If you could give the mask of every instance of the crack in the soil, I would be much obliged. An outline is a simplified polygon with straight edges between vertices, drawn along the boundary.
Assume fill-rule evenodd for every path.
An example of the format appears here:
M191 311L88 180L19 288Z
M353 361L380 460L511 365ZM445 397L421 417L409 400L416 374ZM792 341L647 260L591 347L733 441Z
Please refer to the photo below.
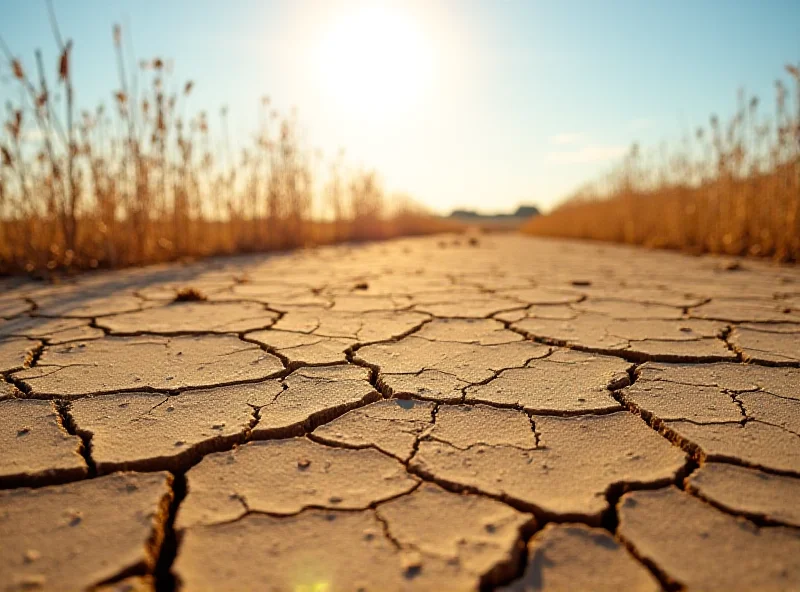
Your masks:
M308 366L309 365L301 362L293 362L276 348L255 340L247 336L247 332L238 333L239 340L256 345L264 351L278 358L286 370L290 372L304 366Z
M79 429L75 421L70 412L71 403L68 401L59 400L54 403L59 413L61 425L70 435L77 436L81 439L81 443L80 452L87 466L88 471L87 478L92 478L97 476L97 469L96 464L92 456L92 433Z
M586 346L561 339L539 336L514 326L515 321L507 321L492 317L503 324L506 329L522 336L527 340L536 343L584 352L620 358L635 364L647 362L701 364L725 362L732 362L729 358L711 355L699 357L691 357L679 355L650 354L633 350L611 349L599 347ZM633 343L644 341L676 342L674 339L656 339L652 338L637 340L622 337L618 337L628 342L628 348ZM731 349L727 341L727 334L723 330L724 337L700 337L699 340L712 339L718 339L722 341ZM737 355L738 361L742 361L740 355L732 349Z
M318 504L310 504L302 506L299 510L289 513L279 513L255 509L251 508L244 497L237 493L232 493L231 498L239 502L244 510L241 514L233 518L215 521L208 524L201 524L201 526L214 527L238 523L250 516L257 515L267 516L280 519L294 517L301 515L307 511L314 510L333 513L350 514L372 511L384 504L409 496L422 485L423 480L418 480L407 490L376 501L372 501L360 508L333 508L329 506ZM189 526L185 529L193 528L196 526ZM178 531L179 539L182 532ZM330 446L336 448L340 446Z
M541 433L537 431L534 418L533 419L533 414L527 414L531 427L534 437L535 447L540 449Z
M175 503L175 476L171 474L168 478L169 491L161 498L157 509L150 517L153 523L151 530L145 545L146 559L128 567L105 579L92 585L89 590L93 591L105 586L109 586L122 581L129 577L153 575L158 565L160 558L164 551L165 543L169 536L170 521L174 517L173 510Z
M685 438L659 418L653 413L625 400L619 391L612 391L615 399L631 413L639 417L652 429L687 454L687 462L684 468L682 476L676 481L675 485L690 494L695 494L686 485L686 479L703 464L707 462L706 454L700 446ZM716 454L713 458L713 462L725 463L758 470L765 473L783 476L800 477L798 473L791 471L783 471L750 463L735 457L728 457ZM683 421L697 425L718 425L726 423L743 426L749 422L767 423L750 417L744 412L744 408L736 398L736 393L725 391L739 406L744 418L738 422L715 422L710 424L696 422L684 419ZM632 386L639 377L638 366L629 369ZM727 514L748 518L744 513L732 511L726 508L718 507ZM787 432L794 433L783 428Z
M172 473L172 499L168 510L168 514L163 529L164 534L153 572L156 592L173 592L180 588L180 583L172 572L172 566L177 555L180 543L180 534L175 529L175 520L180 506L187 494L187 482L185 472Z
M36 366L44 351L46 345L45 340L36 338L35 341L38 341L38 343L28 354L24 363L23 364L24 368L30 368Z
M98 318L104 318L102 317L92 317L89 321L88 326L99 330L103 332L104 336L112 336L111 330L107 328L98 324Z
M688 480L689 474L686 479L681 489L690 495L726 514L743 518L760 528L767 527L780 527L785 529L800 530L800 526L773 519L768 515L733 509L718 501L706 496L700 491L692 486Z
M177 396L185 393L226 387L258 384L286 378L292 371L285 368L267 376L250 379L244 379L206 385L195 385L183 386L172 389L159 388L147 386L114 389L105 391L82 393L78 395L68 395L68 401L74 401L90 397L134 393L157 394L167 396ZM7 380L13 384L29 398L41 400L61 400L66 395L50 393L35 393L29 385L22 380L12 376ZM59 367L56 371L66 368L77 365ZM87 364L81 366L93 367L93 365Z
M27 397L25 398L30 398L30 394L31 390L29 386L23 381L15 377L13 374L16 371L2 372L2 376L5 381L13 386L21 393ZM52 400L57 400L53 398Z
M722 331L718 337L725 343L726 348L736 356L736 360L741 363L743 362L743 356L742 352L737 349L730 340L730 337L735 325L727 325Z
M694 462L702 464L708 461L707 455L701 446L686 438L653 413L631 402L628 402L616 391L614 396L628 411L640 417L648 426L670 442L670 443L684 451ZM800 473L789 470L782 470L751 463L737 457L720 454L713 454L710 460L714 462L721 462L759 470L765 473L795 477L800 477ZM740 421L733 422L729 421L705 423L684 419L679 421L700 426L729 425L737 425L741 427L749 423L761 423L782 429L787 432L797 436L797 434L783 427L748 417Z
M744 405L742 401L738 399L738 393L729 391L729 390L723 388L721 391L730 396L733 402L737 407L742 417L739 423L743 426L747 422L751 420L752 418L748 416Z
M666 591L678 590L682 587L652 561L642 557L631 543L623 539L617 531L619 521L617 508L623 494L634 489L657 489L673 485L727 514L744 517L760 527L778 524L764 517L732 510L704 497L688 484L688 478L705 460L705 454L699 446L686 440L653 414L626 401L612 385L608 392L622 408L639 417L652 429L687 454L686 463L671 480L640 484L614 483L605 492L607 507L601 518L601 526L623 544L659 581ZM536 517L536 526L519 537L522 548L515 576L507 581L480 585L483 591L524 576L527 560L526 544L534 534L549 522L589 522L579 516L549 515L533 505L509 499L503 495L492 495L473 487L441 479L409 464L417 454L421 443L435 423L441 405L471 403L466 400L466 391L470 385L462 388L462 401L435 401L431 413L431 426L416 435L410 457L404 461L370 444L366 446L401 462L408 473L421 480L414 488L392 498L371 503L366 509L325 511L372 511L381 504L412 493L423 482L429 482L454 492L467 492L501 502ZM172 496L163 526L163 541L154 541L152 546L157 555L154 571L156 590L173 592L180 584L171 570L178 552L180 535L173 527L177 511L187 492L186 472L209 454L233 449L240 443L251 441L253 429L260 423L262 406L252 406L252 419L239 440L219 449L200 451L184 470L173 472ZM512 326L513 322L495 318L500 313L526 309L531 306L520 306L492 313L484 317L498 320L508 330L521 335L532 342L621 358L636 364L646 361L677 362L699 364L721 361L732 362L709 356L692 359L679 356L650 355L639 352L588 347L533 335ZM147 387L86 394L70 398L125 392L145 392L171 396L193 391L245 384L254 384L287 377L293 371L300 367L320 365L292 362L274 348L245 337L250 331L236 333L243 342L252 343L278 358L285 369L268 377L220 384L174 389L159 389ZM428 323L442 317L431 316L404 333L385 340L353 344L343 352L347 361L321 365L339 365L346 363L369 369L371 386L386 398L390 397L380 379L380 367L358 358L357 351L364 346L396 342L419 331ZM81 452L89 471L88 478L96 477L97 469L92 454L92 434L78 429L70 412L70 402L53 395L33 397L54 401L61 425L70 434L81 438ZM347 445L322 441L314 437L313 430L352 410L368 405L371 401L364 401L331 417L319 417L319 422L310 420L302 428L302 433L317 444L343 448L354 448ZM735 324L729 324L719 336L729 351L735 353L738 364L743 362L743 356L729 340ZM28 356L25 367L36 367L48 343L47 339L38 339L39 344ZM767 473L797 475L748 464L736 458L726 459L715 455L714 461L755 468ZM537 446L540 440L532 414L517 406L481 403L498 408L517 408L528 416ZM31 386L5 372L2 376L26 395L31 395ZM743 417L741 425L751 420L737 394L723 389L738 407ZM392 537L387 523L378 513L374 513L383 526L384 534L399 550L403 546ZM111 331L97 324L98 317L92 317L87 326L103 331L104 335L112 335ZM264 329L272 327L287 314L264 305L265 309L278 314L277 318ZM634 365L628 371L630 386L638 379L638 366ZM218 332L201 331L170 334L175 335L212 335ZM493 371L493 376L476 385L488 384L508 368ZM116 582L131 573L117 574L107 582ZM254 513L242 499L245 516ZM25 298L32 306L31 313L39 308L35 301ZM496 295L496 291L481 287L482 292ZM687 315L693 306L685 306L682 311ZM408 310L417 305L412 303L400 310ZM591 412L575 412L576 415L595 414ZM458 284L453 277L448 276L453 285ZM147 335L151 333L132 333L129 335Z
M664 592L678 592L684 589L683 585L675 580L652 560L644 556L639 551L632 542L616 533L615 537L627 550L633 558L634 558L656 578Z

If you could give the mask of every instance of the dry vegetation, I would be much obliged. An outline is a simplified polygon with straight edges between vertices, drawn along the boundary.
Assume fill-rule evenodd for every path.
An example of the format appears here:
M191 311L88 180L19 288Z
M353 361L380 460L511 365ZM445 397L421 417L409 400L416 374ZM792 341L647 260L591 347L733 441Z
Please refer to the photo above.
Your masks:
M740 91L738 112L726 125L713 115L708 128L698 128L692 137L687 137L674 149L663 148L644 156L635 144L624 161L605 178L584 188L549 215L533 219L523 230L535 235L592 239L690 251L771 257L783 261L800 261L800 69L787 65L787 70L794 80L794 92L781 81L776 81L776 107L771 116L760 115L758 97L748 99Z
M207 112L187 115L187 102L195 84L191 81L176 86L169 63L159 57L135 63L118 26L113 28L113 43L117 55L119 87L113 91L113 105L79 112L72 83L71 40L63 40L49 3L52 30L61 51L55 81L50 82L41 52L35 53L35 68L27 68L0 39L0 69L6 68L12 93L21 99L6 104L6 121L0 140L0 274L68 269L127 266L196 256L279 249L352 240L366 240L441 231L446 224L404 197L386 197L374 172L346 172L340 154L321 183L320 169L327 169L316 152L305 148L298 139L296 116L283 117L262 98L251 145L232 155L227 108L219 110L220 133L212 137Z

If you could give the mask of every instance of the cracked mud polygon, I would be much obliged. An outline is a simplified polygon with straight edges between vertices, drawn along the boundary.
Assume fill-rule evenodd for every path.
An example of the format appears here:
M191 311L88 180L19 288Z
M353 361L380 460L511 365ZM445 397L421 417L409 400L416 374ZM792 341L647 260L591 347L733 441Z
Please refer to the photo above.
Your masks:
M0 302L0 584L3 590L517 590L800 590L800 271L753 260L725 266L716 259L618 247L501 236L484 238L477 247L430 237L271 256L252 256L138 270L96 273L53 284L9 284ZM175 302L178 292L191 288L203 295L201 302Z

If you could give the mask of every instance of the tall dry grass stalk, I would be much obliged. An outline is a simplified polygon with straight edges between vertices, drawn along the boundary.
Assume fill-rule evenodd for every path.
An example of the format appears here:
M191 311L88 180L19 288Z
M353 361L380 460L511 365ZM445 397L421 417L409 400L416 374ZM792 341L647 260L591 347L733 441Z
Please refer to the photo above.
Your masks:
M800 261L800 67L790 66L786 69L793 80L794 91L782 81L776 81L775 109L769 117L760 115L758 97L748 98L740 91L736 115L724 125L713 115L708 127L698 129L672 150L663 147L651 154L643 154L635 144L624 161L600 181L586 186L550 214L534 219L523 230L534 235L592 239L690 251L773 257L779 261Z
M5 123L0 140L0 274L82 268L118 267L217 254L282 249L317 244L436 232L445 229L445 222L431 216L407 198L386 196L374 172L346 172L341 157L336 158L325 187L317 191L317 160L314 152L303 147L298 137L296 116L283 117L271 107L269 97L261 99L254 140L237 155L231 153L227 107L218 112L222 138L211 136L208 112L187 116L186 103L194 88L193 80L176 86L170 63L159 57L135 63L119 26L113 27L112 38L117 59L118 81L111 106L100 105L93 111L77 111L72 80L71 41L62 37L51 5L48 1L50 22L61 55L52 83L40 51L35 52L35 70L29 71L0 38L0 56L8 67L10 81L20 93L19 101L6 103Z

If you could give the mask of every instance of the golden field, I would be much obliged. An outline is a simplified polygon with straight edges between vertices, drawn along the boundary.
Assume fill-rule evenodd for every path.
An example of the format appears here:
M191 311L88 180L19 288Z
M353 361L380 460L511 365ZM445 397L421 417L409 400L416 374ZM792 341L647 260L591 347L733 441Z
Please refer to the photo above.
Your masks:
M758 97L748 98L740 93L738 111L727 123L712 115L708 127L700 127L674 147L663 146L651 153L645 153L635 144L625 159L604 178L583 188L548 215L532 219L522 230L533 235L590 239L683 250L689 252L760 256L795 262L800 259L800 70L793 66L786 66L794 87L777 80L774 112L766 117L761 114Z
M185 104L196 83L174 81L170 62L159 57L134 63L127 51L119 25L112 30L119 72L112 105L101 105L92 111L77 111L71 73L71 40L64 41L48 3L60 56L54 82L50 79L41 51L36 53L36 69L28 72L3 42L0 48L19 102L6 105L6 119L0 141L0 274L137 265L197 256L271 250L355 240L369 240L450 230L454 225L432 216L406 196L386 195L375 172L347 169L340 154L329 163L298 140L296 114L283 116L271 106L269 97L261 97L251 144L234 152L228 129L228 112L225 106L212 115L204 110L189 118ZM220 132L217 136L209 131L212 116Z

